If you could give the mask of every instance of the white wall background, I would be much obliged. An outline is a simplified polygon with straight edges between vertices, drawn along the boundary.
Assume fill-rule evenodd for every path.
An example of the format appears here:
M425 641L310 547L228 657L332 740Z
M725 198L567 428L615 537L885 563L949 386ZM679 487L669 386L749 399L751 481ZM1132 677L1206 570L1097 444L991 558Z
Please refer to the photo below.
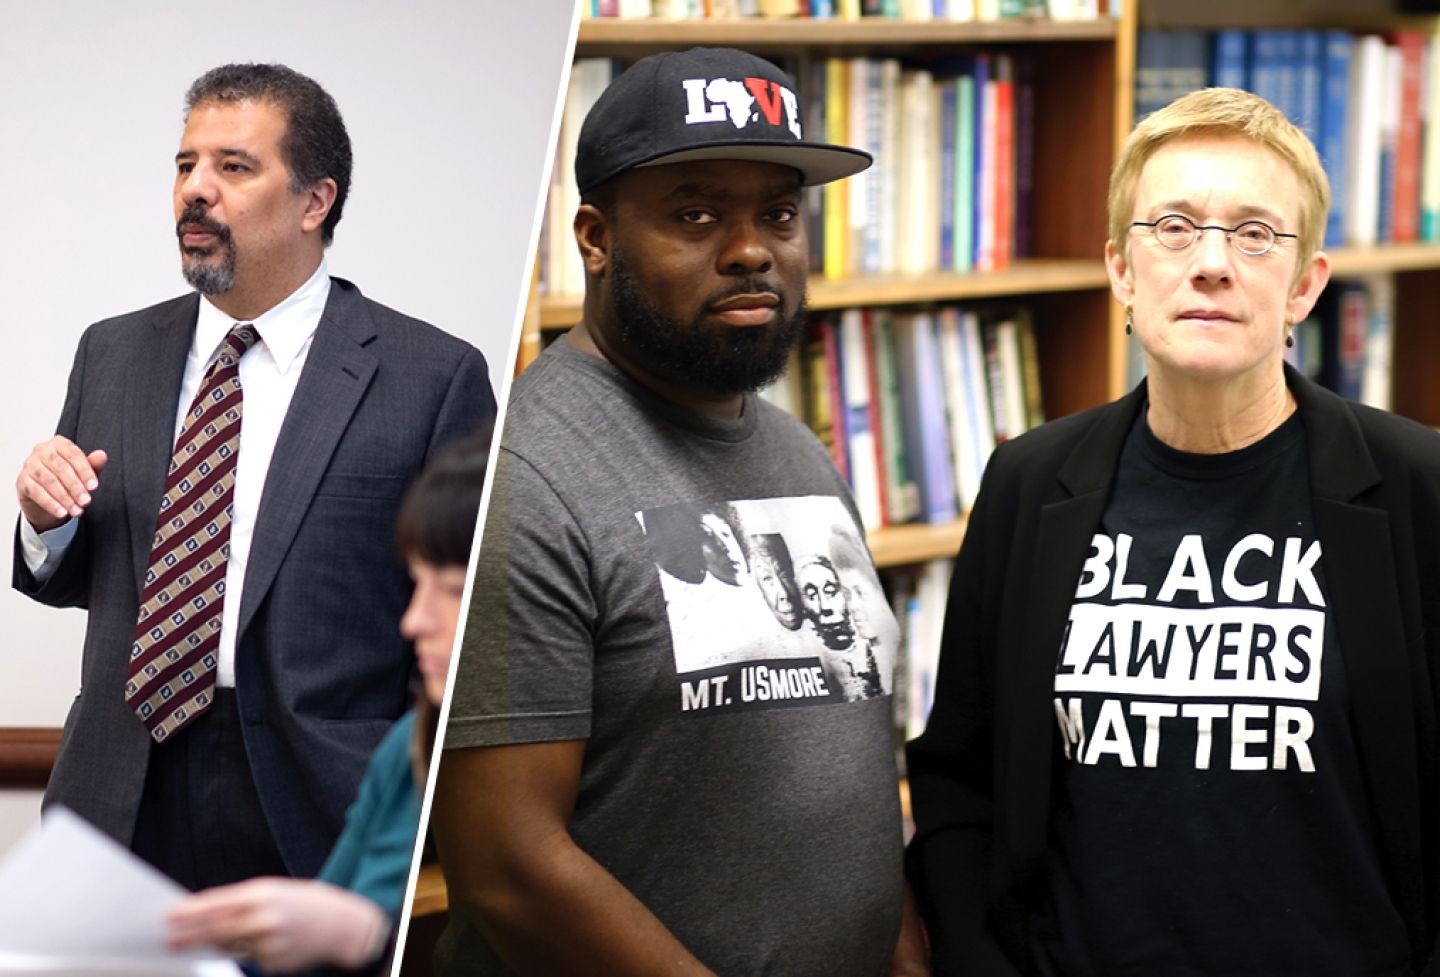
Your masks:
M569 66L572 0L255 0L233 7L165 0L114 3L103 0L0 1L0 398L0 523L9 533L17 509L10 484L33 444L54 432L76 343L88 323L183 293L169 196L184 93L193 79L218 63L278 60L316 79L335 97L351 135L356 160L352 193L329 255L330 273L355 281L368 296L464 337L486 354L498 397L510 361L518 298L525 283L535 212L546 170L551 124L562 70ZM0 599L0 726L59 726L78 685L84 612L41 608L4 587ZM39 793L0 791L0 853L39 816Z

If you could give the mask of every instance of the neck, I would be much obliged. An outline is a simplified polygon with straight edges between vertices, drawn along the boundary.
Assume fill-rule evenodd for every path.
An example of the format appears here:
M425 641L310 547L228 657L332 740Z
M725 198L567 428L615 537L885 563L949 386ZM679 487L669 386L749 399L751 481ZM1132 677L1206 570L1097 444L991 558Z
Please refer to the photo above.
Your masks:
M1149 402L1147 421L1152 432L1164 443L1178 450L1202 454L1218 454L1238 450L1259 441L1279 427L1296 409L1295 399L1284 382L1283 370L1278 366L1260 382L1249 383L1232 380L1200 382L1189 379L1177 381L1152 365L1148 387Z
M315 273L323 257L323 249L297 259L280 263L273 272L259 276L261 280L249 286L242 286L239 282L227 292L208 297L212 304L236 321L252 322L281 303L303 285Z
M714 419L732 421L741 418L744 402L743 393L717 394L669 381L652 373L636 363L623 347L594 324L595 320L588 305L580 323L567 332L563 340L576 349L606 360L641 385L679 406Z

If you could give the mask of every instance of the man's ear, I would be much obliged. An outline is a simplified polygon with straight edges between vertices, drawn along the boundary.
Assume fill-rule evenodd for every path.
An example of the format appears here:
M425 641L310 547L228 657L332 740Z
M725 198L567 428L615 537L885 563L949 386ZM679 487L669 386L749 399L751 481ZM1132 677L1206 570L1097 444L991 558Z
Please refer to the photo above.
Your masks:
M610 221L599 208L591 204L583 204L577 209L573 223L573 230L587 276L602 278L608 269L611 246L611 232Z
M305 198L305 208L302 215L302 229L307 232L312 232L322 227L338 194L338 186L333 178L327 177L317 181L304 191Z

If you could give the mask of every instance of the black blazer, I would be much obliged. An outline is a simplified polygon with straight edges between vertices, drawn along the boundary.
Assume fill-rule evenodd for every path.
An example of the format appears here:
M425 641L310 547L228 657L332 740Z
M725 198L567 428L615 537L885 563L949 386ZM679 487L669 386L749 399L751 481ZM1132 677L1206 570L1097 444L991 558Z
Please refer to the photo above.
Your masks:
M371 752L407 705L414 657L397 630L410 590L404 567L393 549L393 532L399 501L409 482L438 447L493 420L495 405L483 356L467 343L367 299L351 284L336 278L279 436L262 493L239 613L236 649L237 695L247 752L266 817L288 867L294 875L314 876L339 833ZM71 709L44 801L69 806L125 845L131 842L150 750L150 738L123 698L128 652L172 442L179 390L200 300L193 294L91 326L80 341L58 430L86 450L105 448L111 457L64 560L44 586L37 586L16 545L13 584L43 604L89 608L80 691Z
M1047 836L1051 775L1057 737L1053 708L1054 663L1083 562L1109 496L1121 448L1146 395L1144 383L1122 400L1050 423L997 449L989 464L952 577L934 705L925 733L906 750L916 834L907 852L907 869L933 941L936 975L1013 975L1031 971L1025 927L1036 908ZM1325 560L1327 590L1351 692L1353 726L1375 820L1387 883L1408 926L1417 971L1433 974L1440 890L1436 707L1440 697L1440 436L1424 426L1338 398L1286 367L1308 440L1314 513Z

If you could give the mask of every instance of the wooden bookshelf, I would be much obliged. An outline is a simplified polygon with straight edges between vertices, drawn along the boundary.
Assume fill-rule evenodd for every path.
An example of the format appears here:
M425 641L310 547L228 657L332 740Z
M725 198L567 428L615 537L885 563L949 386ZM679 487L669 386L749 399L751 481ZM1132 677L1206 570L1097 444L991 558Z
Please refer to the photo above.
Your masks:
M958 551L966 528L966 517L941 525L915 524L884 527L869 532L867 542L876 565L882 569L921 563L936 559L953 557Z
M1016 262L1011 268L995 273L935 273L913 276L865 276L842 280L811 279L808 289L808 308L813 311L832 310L860 306L885 306L952 302L1043 293L1078 291L1109 287L1105 267L1099 259L1034 259ZM541 299L538 321L541 329L566 329L580 320L582 299L577 296L556 296Z
M412 916L423 916L446 912L448 908L448 895L441 867L436 863L421 865L418 874L412 904Z
M1332 263L1332 279L1370 274L1415 271L1440 271L1440 245L1423 243L1377 245L1369 247L1347 247L1325 250Z
M1113 42L1120 27L1115 19L1055 23L1045 19L1022 19L975 23L933 21L917 22L871 19L859 21L763 18L740 19L684 20L598 18L582 21L577 36L577 56L637 57L665 49L681 49L693 46L729 46L765 53L801 49L823 53L841 50L851 53L903 48L1009 44L1043 44L1064 41Z

